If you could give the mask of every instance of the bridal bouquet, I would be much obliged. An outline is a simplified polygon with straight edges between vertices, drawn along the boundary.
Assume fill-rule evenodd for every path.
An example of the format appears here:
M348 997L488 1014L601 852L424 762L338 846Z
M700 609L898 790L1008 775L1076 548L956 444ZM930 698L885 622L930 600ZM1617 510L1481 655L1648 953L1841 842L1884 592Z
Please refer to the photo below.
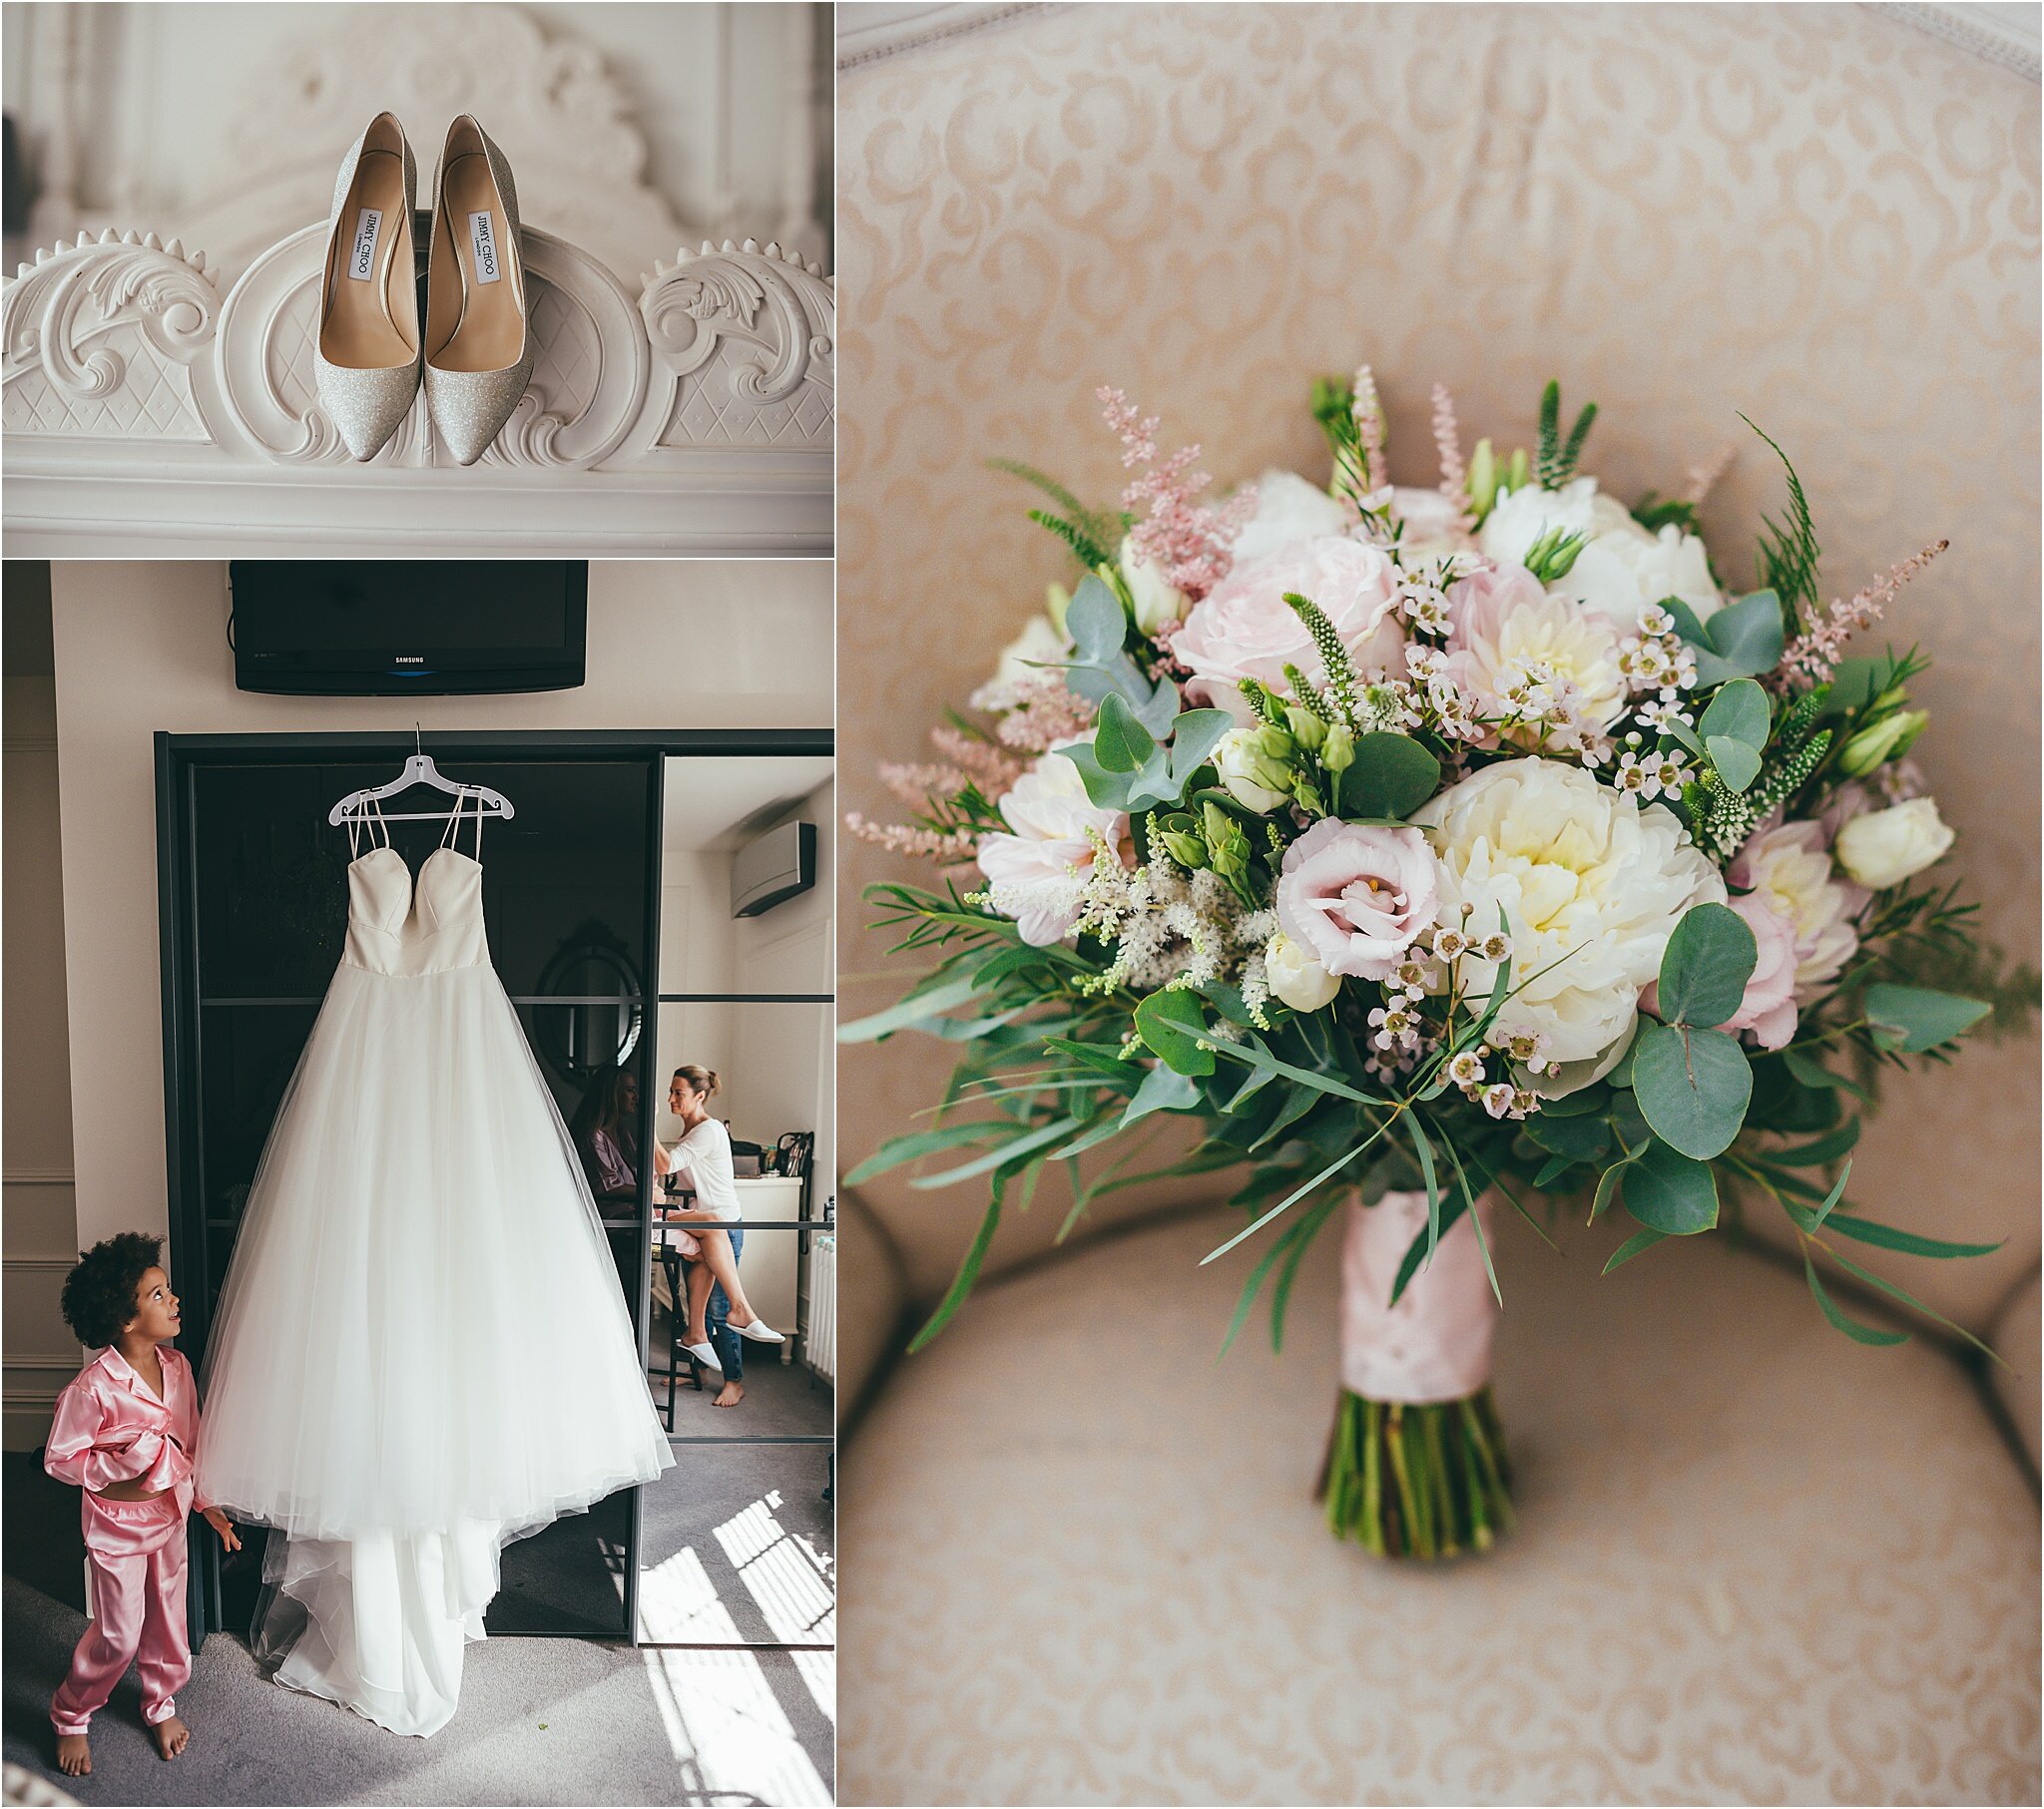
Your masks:
M913 819L852 832L978 875L939 892L893 883L872 889L885 921L938 960L900 1005L842 1031L848 1040L918 1031L958 1043L962 1058L932 1128L892 1138L848 1178L937 1157L915 1186L986 1182L991 1196L956 1280L916 1342L930 1339L969 1293L1010 1195L1025 1205L1050 1162L1071 1174L1070 1229L1096 1196L1149 1176L1081 1159L1167 1114L1197 1122L1198 1145L1159 1174L1243 1167L1242 1227L1207 1259L1257 1247L1229 1340L1268 1283L1275 1342L1299 1260L1319 1230L1343 1216L1342 1382L1322 1488L1332 1529L1378 1553L1433 1558L1487 1545L1511 1523L1508 1457L1488 1386L1498 1288L1491 1216L1538 1192L1635 1225L1606 1269L1764 1206L1792 1225L1815 1308L1846 1337L1889 1345L1904 1335L1856 1320L1823 1280L1829 1268L1937 1317L1847 1251L1854 1245L1952 1259L1986 1251L1871 1220L1843 1201L1862 1106L1883 1069L1938 1060L1995 1009L2019 1015L2029 986L1970 941L1967 905L1926 876L1954 840L1907 753L1926 722L1907 690L1926 663L1913 651L1846 658L1845 646L1946 543L1932 544L1846 599L1823 600L1811 521L1791 467L1786 509L1759 537L1759 590L1730 596L1697 530L1711 466L1677 499L1621 504L1578 471L1595 406L1565 427L1556 384L1544 393L1537 449L1464 455L1448 393L1434 389L1438 489L1388 484L1384 416L1368 367L1313 396L1333 460L1325 488L1281 471L1210 505L1196 447L1160 457L1156 429L1115 390L1100 394L1133 476L1118 511L1100 512L1023 466L1058 508L1032 514L1073 552L1084 574L1049 598L963 713L934 730L939 761L883 770Z

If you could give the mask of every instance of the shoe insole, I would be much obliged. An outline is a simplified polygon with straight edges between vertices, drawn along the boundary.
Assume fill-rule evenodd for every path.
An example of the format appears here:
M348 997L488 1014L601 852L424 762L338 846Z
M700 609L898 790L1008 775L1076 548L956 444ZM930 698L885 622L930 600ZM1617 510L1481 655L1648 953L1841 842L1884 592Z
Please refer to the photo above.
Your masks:
M347 368L380 369L408 365L416 359L416 274L401 159L395 152L364 151L339 217L334 268L329 272L327 312L321 328L319 348L329 363Z
M462 284L462 310L451 337L431 357L436 368L468 372L494 371L515 365L524 353L525 327L518 282L511 269L517 249L504 243L511 227L485 154L477 153L457 157L444 172L445 219Z

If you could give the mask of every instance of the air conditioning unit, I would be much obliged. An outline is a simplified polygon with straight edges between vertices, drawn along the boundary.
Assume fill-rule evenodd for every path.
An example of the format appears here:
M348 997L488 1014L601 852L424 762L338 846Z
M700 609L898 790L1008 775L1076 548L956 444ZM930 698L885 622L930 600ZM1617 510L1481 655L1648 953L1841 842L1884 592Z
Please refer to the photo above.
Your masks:
M814 887L816 871L816 827L810 822L794 821L769 831L738 850L732 861L732 913L735 918L756 916Z

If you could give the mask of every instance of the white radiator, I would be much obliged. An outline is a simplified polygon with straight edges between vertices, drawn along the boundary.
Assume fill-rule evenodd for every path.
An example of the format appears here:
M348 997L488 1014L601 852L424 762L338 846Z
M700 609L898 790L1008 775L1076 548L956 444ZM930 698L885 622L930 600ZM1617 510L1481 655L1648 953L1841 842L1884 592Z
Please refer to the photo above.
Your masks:
M811 1243L808 1284L808 1324L805 1355L810 1368L820 1377L835 1384L836 1259L834 1232L816 1234Z

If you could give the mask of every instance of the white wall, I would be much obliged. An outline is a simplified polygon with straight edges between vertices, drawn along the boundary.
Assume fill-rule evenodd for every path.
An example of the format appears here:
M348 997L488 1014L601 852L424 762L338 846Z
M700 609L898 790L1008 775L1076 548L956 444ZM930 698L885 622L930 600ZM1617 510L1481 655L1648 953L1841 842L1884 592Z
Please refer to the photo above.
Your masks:
M58 1286L77 1253L67 1027L55 689L51 678L8 678L5 682L5 728L0 753L0 960L5 982L4 1041L0 1041L6 1084L0 1100L0 1138L6 1150L0 1221L4 1221L5 1448L30 1449L46 1436L53 1396L77 1369L80 1348L57 1310Z
M59 563L52 568L57 726L63 833L63 916L70 1030L70 1078L80 1240L123 1228L165 1229L167 1219L157 915L153 733L157 732L327 731L405 727L421 716L427 729L555 727L829 726L831 714L831 566L826 562L595 562L590 569L588 681L577 690L532 695L426 699L273 697L236 691L228 643L224 567L214 562Z

